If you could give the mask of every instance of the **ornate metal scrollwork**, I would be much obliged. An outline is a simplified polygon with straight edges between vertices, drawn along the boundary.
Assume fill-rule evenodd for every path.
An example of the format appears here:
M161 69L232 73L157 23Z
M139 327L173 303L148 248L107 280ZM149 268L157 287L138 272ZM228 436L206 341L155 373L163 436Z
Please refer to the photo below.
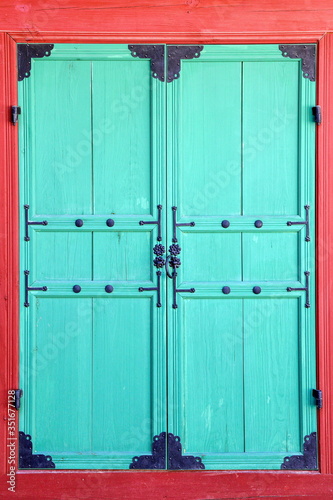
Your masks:
M285 457L280 469L293 470L318 470L317 457L317 435L315 431L309 435L306 435L304 439L303 450L304 450L302 455L297 455L289 456Z
M19 432L19 469L36 469L55 468L55 464L52 460L52 457L48 455L36 454L37 455L32 454L32 445L31 436L23 432Z
M294 58L298 58L302 59L302 67L303 77L307 78L311 81L315 81L316 77L316 45L310 44L312 45L279 45L279 49L284 57Z
M49 57L53 48L54 48L54 44L17 44L18 66L18 81L22 81L25 77L26 78L30 77L31 67L31 58L38 58Z

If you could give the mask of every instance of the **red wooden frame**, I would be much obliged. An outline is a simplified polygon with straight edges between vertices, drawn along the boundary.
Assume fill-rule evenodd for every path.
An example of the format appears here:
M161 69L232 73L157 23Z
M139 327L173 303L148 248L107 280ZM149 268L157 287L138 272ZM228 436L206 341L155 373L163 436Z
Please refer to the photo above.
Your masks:
M319 50L318 71L318 102L323 108L323 123L317 127L317 300L318 373L319 387L324 391L324 407L319 413L319 472L288 472L190 471L186 472L156 471L21 471L16 474L16 499L44 500L81 498L88 499L184 499L261 498L271 496L279 498L333 498L333 334L333 310L330 303L333 290L333 177L333 142L331 136L333 121L333 32L333 6L326 0L226 0L219 2L212 0L175 0L171 3L164 0L141 0L139 6L132 2L127 6L116 0L32 0L27 3L17 0L12 0L11 5L1 6L0 15L0 87L0 184L2 191L0 198L0 341L5 354L0 369L1 398L0 405L2 416L0 426L0 498L11 498L7 476L8 468L6 447L8 434L7 390L18 387L18 186L17 127L10 123L10 106L17 103L16 58L16 43L85 43L262 43L318 43Z

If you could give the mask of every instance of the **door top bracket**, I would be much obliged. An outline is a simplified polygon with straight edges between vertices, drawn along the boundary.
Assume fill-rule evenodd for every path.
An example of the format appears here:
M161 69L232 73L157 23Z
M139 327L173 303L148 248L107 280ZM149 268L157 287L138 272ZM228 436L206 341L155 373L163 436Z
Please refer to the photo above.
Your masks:
M302 59L302 67L303 77L307 78L311 81L315 81L316 77L316 45L312 44L307 45L279 45L279 49L282 53L283 57L296 58Z
M191 59L200 57L200 53L203 49L203 45L198 46L182 45L167 45L167 82L171 82L175 79L178 79L180 75L181 65L181 59ZM133 57L148 58L151 60L151 71L153 77L163 82L165 81L165 45L129 45L128 47Z
M40 58L51 55L51 52L54 47L54 44L17 44L18 66L18 81L22 81L24 78L28 78L30 76L31 68L31 58Z

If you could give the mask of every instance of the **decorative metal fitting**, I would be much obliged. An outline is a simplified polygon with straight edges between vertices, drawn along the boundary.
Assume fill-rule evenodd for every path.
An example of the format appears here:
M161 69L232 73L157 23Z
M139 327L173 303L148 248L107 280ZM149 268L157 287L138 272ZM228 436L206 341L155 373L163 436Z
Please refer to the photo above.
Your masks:
M153 249L153 253L158 256L160 256L164 254L165 253L165 249L164 245L160 244L156 244Z
M177 244L173 244L169 246L169 253L174 256L179 255L181 252L181 247Z
M151 69L152 77L164 82L165 78L164 58L165 56L165 45L128 45L128 48L131 52L131 56L141 58L150 59L151 63Z
M175 269L180 267L181 263L181 262L180 258L176 257L177 256L172 256L169 261L170 265L170 267L174 268Z
M29 232L29 226L32 225L44 225L44 226L48 225L48 221L44 220L45 221L29 221L29 210L30 206L26 204L25 206L24 204L25 216L25 235L24 240L26 241L30 241Z
M279 49L282 53L283 57L287 57L295 59L302 59L302 67L303 77L307 78L311 81L315 81L316 77L316 45L279 45Z
M309 271L305 271L304 273L305 275L306 283L305 287L297 288L286 287L288 292L297 291L305 291L306 293L306 297L305 306L306 308L310 308L310 299L309 294L310 296L309 285L309 277L310 273Z
M200 54L204 47L201 45L196 46L182 45L167 45L168 61L168 72L167 81L168 83L180 77L181 63L181 59L188 59L199 58Z
M175 206L172 207L173 217L173 237L172 239L173 243L177 243L178 240L177 239L176 233L177 227L188 226L195 226L195 222L185 223L177 223L176 220L177 214L176 216L177 207Z
M157 291L157 301L156 305L157 307L161 307L162 306L161 301L161 295L160 291L161 285L161 271L157 271L156 273L157 277L157 287L139 287L138 290L139 292L148 291Z
M19 469L36 469L55 468L55 464L52 460L52 457L48 455L36 454L37 455L32 454L32 447L31 436L23 432L19 432Z
M109 227L113 227L115 223L116 222L112 219L107 219L106 221L106 225Z
M224 286L222 289L222 293L225 294L230 294L231 290L229 286Z
M77 219L75 222L76 227L82 227L83 225L84 224L82 219Z
M25 307L29 307L30 305L29 300L29 296L28 292L31 291L47 291L47 286L37 287L29 287L28 284L28 277L30 273L29 270L25 270L24 272L25 278L25 300L24 305Z
M164 266L166 261L165 260L162 256L157 256L153 261L154 266L158 268L162 268Z
M230 226L230 222L228 220L224 220L221 222L221 226L224 228L228 228Z
M73 288L74 293L80 293L81 291L81 286L79 285L74 285Z
M139 225L148 225L157 224L158 226L158 232L157 241L162 241L161 230L161 217L162 205L157 205L158 213L158 220L156 221L142 221L144 220L139 221Z
M290 456L285 457L280 469L289 470L318 470L317 457L317 436L315 431L309 435L306 435L304 439L303 450L303 454Z
M306 225L306 232L305 241L309 242L310 240L310 236L309 217L309 213L310 207L309 205L305 205L304 208L305 208L306 216L306 220L297 222L287 221L287 225L289 226L296 225Z
M132 462L129 466L130 469L157 469L182 470L205 469L205 466L202 462L201 458L188 455L182 455L182 447L180 437L176 436L171 433L162 432L158 435L154 436L152 447L152 455L133 456Z
M112 293L114 289L112 285L106 285L105 287L105 291L108 293Z
M54 44L17 44L18 68L18 81L22 81L25 77L26 78L30 77L31 67L31 58L38 58L49 57L53 48L54 48Z
M256 220L254 224L256 228L261 228L263 226L263 222L260 220Z

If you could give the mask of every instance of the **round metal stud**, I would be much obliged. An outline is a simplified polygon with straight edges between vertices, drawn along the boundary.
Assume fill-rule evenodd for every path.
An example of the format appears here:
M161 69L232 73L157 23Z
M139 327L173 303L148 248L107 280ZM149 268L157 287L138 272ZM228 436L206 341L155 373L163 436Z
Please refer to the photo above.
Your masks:
M222 292L225 294L230 294L231 289L229 288L231 287L225 286L222 288Z
M78 227L82 227L83 225L83 221L82 219L78 219L75 221L75 225Z
M108 227L113 227L114 225L114 220L112 219L107 219L106 224Z
M223 220L221 224L223 228L228 228L230 226L230 222L227 220Z
M260 220L256 220L254 224L256 228L261 228L263 226L263 222Z
M79 285L74 285L73 288L74 293L80 293L81 289L81 286Z
M253 287L253 293L256 294L260 294L261 292L261 287L257 286Z
M106 285L105 287L105 291L108 293L112 293L114 288L113 287L112 285Z

